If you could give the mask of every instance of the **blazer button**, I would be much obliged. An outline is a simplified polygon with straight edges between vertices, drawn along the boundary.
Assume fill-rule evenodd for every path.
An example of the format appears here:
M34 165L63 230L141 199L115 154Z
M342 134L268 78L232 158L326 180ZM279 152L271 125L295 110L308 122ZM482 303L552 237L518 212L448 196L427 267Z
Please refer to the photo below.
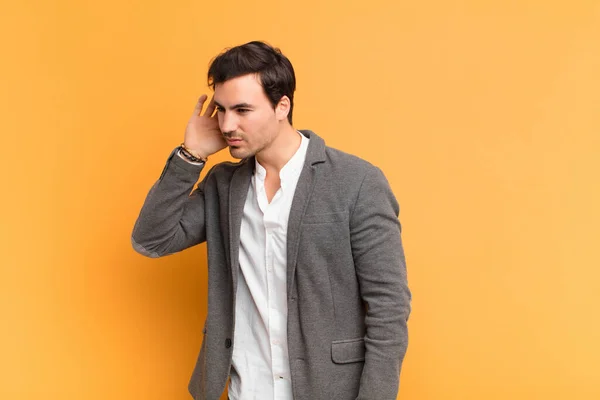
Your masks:
M230 338L227 338L225 341L225 346L226 348L230 348L232 344L232 342Z

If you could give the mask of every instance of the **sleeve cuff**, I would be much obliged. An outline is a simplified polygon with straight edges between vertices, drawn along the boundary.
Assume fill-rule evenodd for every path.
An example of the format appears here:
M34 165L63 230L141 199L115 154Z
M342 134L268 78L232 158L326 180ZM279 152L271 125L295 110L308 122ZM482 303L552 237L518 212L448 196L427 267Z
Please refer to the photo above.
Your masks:
M160 179L162 179L168 169L174 168L178 170L182 170L187 173L192 174L199 175L206 163L197 164L193 164L183 159L176 154L179 152L179 147L176 147L171 153L169 157L161 175Z

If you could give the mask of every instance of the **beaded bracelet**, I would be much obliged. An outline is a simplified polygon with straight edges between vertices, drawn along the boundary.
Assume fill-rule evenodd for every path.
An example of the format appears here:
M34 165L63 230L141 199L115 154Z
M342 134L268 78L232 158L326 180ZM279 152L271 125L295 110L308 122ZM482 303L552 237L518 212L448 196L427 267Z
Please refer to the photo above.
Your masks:
M188 160L192 162L200 163L200 162L204 163L207 161L206 160L193 156L185 147L181 146L179 148L180 153Z
M192 150L186 147L184 143L181 143L180 148L182 155L183 155L189 160L193 162L205 162L208 160L205 158L203 159L195 156Z

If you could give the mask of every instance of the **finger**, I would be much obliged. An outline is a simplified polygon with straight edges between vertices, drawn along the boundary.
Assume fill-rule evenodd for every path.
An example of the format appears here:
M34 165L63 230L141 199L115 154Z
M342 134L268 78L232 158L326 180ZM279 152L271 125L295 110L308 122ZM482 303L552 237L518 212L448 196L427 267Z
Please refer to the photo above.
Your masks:
M214 101L214 94L209 103L204 114L204 116L211 117L215 111L216 105Z
M203 105L207 98L207 96L208 95L205 94L201 95L196 104L194 110L194 114L192 115L196 116L200 115Z

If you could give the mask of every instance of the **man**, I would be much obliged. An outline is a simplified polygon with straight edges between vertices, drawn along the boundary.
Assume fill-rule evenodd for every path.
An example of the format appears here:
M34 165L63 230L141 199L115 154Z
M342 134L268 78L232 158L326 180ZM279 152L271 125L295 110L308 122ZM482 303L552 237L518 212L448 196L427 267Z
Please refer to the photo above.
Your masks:
M251 42L228 50L214 59L207 73L214 95L202 114L207 95L202 95L187 126L183 144L172 152L162 174L149 192L133 230L132 243L136 251L151 258L168 255L206 241L208 253L208 309L201 351L188 388L195 399L217 400L229 380L229 397L233 400L351 400L391 400L397 397L400 369L407 345L407 324L411 296L408 288L398 218L399 207L382 172L363 160L328 147L313 131L296 131L292 125L293 97L296 83L292 64L279 50L261 42ZM206 158L226 147L241 162L215 164L193 192Z

